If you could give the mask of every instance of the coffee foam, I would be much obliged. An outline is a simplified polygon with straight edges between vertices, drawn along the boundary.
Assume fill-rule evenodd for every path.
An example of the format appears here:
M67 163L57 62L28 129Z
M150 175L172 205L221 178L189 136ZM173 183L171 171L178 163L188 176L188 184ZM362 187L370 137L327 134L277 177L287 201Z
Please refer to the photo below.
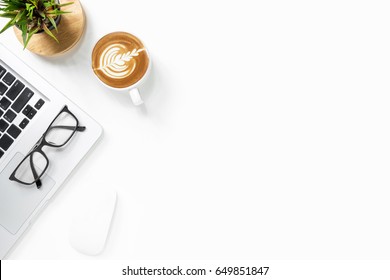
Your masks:
M98 70L100 70L107 76L113 79L121 79L126 77L132 74L135 69L136 64L132 58L139 55L140 52L144 51L144 49L134 49L131 51L126 51L126 47L122 44L113 44L106 47L102 53L99 61L99 65Z
M140 40L134 36L130 34L122 32L118 32L105 35L96 45L93 52L92 59L93 69L96 75L105 83L110 86L118 88L123 88L131 86L140 80L146 72L148 67L149 61L146 50Z

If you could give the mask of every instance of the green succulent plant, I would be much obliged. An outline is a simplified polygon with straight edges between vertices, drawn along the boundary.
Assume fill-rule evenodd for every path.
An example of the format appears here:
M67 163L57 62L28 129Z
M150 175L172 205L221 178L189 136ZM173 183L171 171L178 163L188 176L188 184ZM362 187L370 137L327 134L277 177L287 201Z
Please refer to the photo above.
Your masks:
M70 2L62 4L57 0L0 0L0 17L6 18L10 19L0 32L0 34L12 26L17 26L21 31L23 40L24 48L26 48L32 36L37 33L44 32L56 41L59 42L51 30L56 30L58 33L57 26L57 21L61 15L69 12L65 11L61 11L61 7L73 4L73 2Z

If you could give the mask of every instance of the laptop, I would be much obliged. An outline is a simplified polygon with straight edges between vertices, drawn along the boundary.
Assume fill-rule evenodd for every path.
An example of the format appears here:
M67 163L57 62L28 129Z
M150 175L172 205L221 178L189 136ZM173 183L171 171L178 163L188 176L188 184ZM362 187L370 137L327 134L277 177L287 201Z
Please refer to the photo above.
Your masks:
M0 259L6 258L14 246L45 207L73 170L102 135L102 129L100 125L43 78L25 64L4 46L0 43Z

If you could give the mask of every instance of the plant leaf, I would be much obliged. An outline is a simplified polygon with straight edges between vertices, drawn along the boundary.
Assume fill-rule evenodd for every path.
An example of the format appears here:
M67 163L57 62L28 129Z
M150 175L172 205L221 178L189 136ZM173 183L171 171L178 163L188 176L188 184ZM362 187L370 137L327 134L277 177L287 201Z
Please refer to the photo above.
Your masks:
M58 43L59 43L58 39L56 38L45 24L43 24L43 29L45 32L47 34L51 37Z
M7 12L0 14L0 17L7 18L14 18L17 14L18 13L10 12Z
M26 43L27 41L27 26L28 25L24 24L20 26L22 33L23 42L24 48L25 49L27 45Z
M24 16L25 12L26 11L19 11L17 15L16 15L14 20L15 22L15 23L19 21L20 21L20 19Z
M59 15L73 13L70 11L64 11L58 10L54 10L49 12L48 12L45 14L52 15Z
M59 4L58 7L62 7L67 6L74 4L74 2L69 2L67 3Z
M24 15L25 11L20 11L14 16L15 17L11 19L3 28L0 32L0 34L2 33L10 27L14 25L15 25L16 22L20 20L20 18Z
M47 17L50 22L57 32L58 32L57 25L54 19L52 19L54 18L50 16L48 17Z
M11 19L2 29L1 31L0 29L0 34L4 32L6 30L12 26L13 26L13 19Z
M37 10L37 12L41 17L45 19L46 17L45 13L44 13L41 11Z
M37 33L38 32L40 28L38 27L35 28L37 29L33 29L35 30L29 32L28 35L25 45L24 44L24 49L26 48L29 42L33 35Z

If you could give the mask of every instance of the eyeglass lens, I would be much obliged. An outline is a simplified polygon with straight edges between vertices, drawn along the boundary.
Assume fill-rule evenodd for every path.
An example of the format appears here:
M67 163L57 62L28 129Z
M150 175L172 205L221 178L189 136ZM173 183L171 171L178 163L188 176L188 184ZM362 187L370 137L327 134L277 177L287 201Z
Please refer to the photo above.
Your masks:
M47 142L56 146L61 146L65 144L72 136L73 135L77 125L77 121L74 116L66 112L62 112L55 120L51 126L48 130L45 136L45 139Z

